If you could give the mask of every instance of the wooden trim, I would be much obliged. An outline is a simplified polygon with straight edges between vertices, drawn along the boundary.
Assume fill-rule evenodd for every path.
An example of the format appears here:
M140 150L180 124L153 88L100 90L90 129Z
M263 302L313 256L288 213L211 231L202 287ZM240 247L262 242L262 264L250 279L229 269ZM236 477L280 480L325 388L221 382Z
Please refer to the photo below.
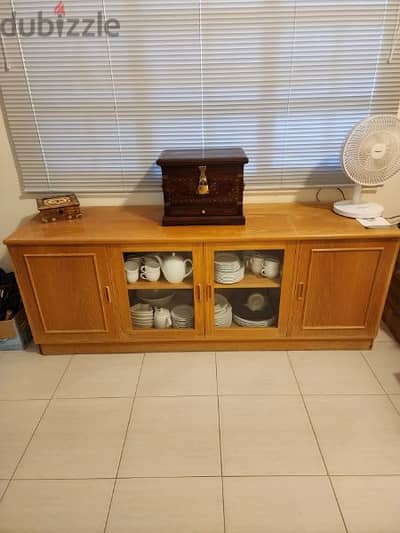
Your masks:
M111 353L140 353L145 352L149 353L179 351L226 351L273 350L370 350L374 339L315 339L293 338L261 340L254 341L247 338L241 342L235 341L198 340L194 341L162 342L109 343L67 344L40 344L41 354L48 355Z

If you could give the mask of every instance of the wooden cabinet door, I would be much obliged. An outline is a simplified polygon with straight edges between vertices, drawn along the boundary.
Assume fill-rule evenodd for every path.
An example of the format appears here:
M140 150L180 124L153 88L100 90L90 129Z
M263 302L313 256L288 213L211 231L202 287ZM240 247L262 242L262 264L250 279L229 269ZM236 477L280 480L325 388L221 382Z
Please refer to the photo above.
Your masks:
M293 275L295 260L296 244L291 242L263 242L247 242L239 245L235 243L219 243L206 245L206 270L207 278L205 296L206 328L206 337L230 341L234 340L241 341L250 339L259 341L285 337L287 333L291 298L294 280ZM272 310L272 320L269 324L262 327L240 321L240 317L235 316L235 308L246 306L245 301L254 296L264 298L265 308L269 302ZM231 284L218 283L215 277L215 259L220 252L229 252L237 256L242 264L243 276L241 280ZM279 260L280 274L272 279L253 273L247 261L252 255L267 256L272 256ZM229 325L217 323L215 302L218 294L223 295L232 309L233 320ZM251 312L248 317L252 317Z
M203 312L204 276L203 244L181 243L170 242L163 244L145 244L115 245L110 247L109 252L116 297L116 305L122 338L126 341L138 341L156 343L161 346L163 342L180 341L189 341L204 336L204 316ZM140 278L130 284L127 279L124 264L131 255L140 257L143 266L143 257L150 256L167 257L174 253L191 260L193 272L180 283L169 283L161 271L160 278L156 281L148 281ZM161 307L171 310L182 304L193 306L194 317L192 326L178 328L174 326L162 329L157 329L152 325L141 328L134 324L131 314L131 308L135 305L141 303L150 303L151 300L144 298L169 298L168 294L172 298L163 303L151 304L153 309Z
M13 247L11 251L24 303L36 343L51 343L100 342L115 338L115 323L112 302L111 280L108 272L107 255L104 246L51 246L41 247Z
M292 311L291 335L296 336L320 338L339 337L362 337L373 338L377 332L396 255L397 243L393 241L374 240L362 242L351 241L321 241L300 244L297 280Z

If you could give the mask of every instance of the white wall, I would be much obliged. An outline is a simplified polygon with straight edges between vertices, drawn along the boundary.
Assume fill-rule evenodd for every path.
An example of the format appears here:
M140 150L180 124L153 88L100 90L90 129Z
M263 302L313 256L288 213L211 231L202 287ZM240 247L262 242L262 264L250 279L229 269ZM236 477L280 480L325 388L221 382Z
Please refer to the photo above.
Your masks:
M24 219L36 213L36 201L32 198L22 197L16 169L2 115L0 109L0 267L8 270L12 269L11 261L6 249L1 243ZM89 196L79 195L81 206L92 205L146 204L163 203L161 194L143 194L128 194L121 196ZM246 195L246 202L279 202L306 201L314 201L316 191L311 189L306 190L264 193ZM400 178L391 181L378 191L374 191L368 194L385 206L385 214L388 216L400 213ZM324 191L321 195L321 199L327 201L337 199L337 191Z

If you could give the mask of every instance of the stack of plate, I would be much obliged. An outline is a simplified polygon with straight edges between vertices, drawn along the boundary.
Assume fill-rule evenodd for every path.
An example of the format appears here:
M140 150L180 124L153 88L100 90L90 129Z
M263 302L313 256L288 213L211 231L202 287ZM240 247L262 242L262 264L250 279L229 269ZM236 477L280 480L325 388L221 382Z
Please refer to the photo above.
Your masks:
M215 280L217 283L228 284L233 284L238 282L244 277L245 269L244 264L238 255L230 252L220 252L216 253L214 262L215 268Z
M242 327L255 328L264 328L274 326L276 323L276 315L267 294L248 291L243 291L238 299L234 301L233 310L233 321L238 325Z
M154 312L152 307L148 304L139 303L131 306L131 315L133 326L136 328L144 328L148 329L153 327L153 318Z
M215 327L230 327L232 323L232 307L227 299L221 294L216 293L215 296L214 316L215 320Z
M242 327L255 328L262 328L269 327L273 325L274 325L276 317L274 316L269 318L265 320L253 320L245 319L237 315L233 314L233 321L238 325Z
M173 328L181 329L184 328L194 328L194 311L193 306L189 305L179 305L172 308L171 315Z

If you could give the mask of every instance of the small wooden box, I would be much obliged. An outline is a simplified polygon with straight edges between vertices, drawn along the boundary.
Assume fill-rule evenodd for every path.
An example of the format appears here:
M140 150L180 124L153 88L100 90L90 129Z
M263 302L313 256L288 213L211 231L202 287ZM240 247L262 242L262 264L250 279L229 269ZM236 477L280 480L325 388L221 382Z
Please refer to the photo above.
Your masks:
M163 178L164 210L163 225L173 226L178 225L241 225L246 223L243 214L244 165L249 161L242 148L225 148L223 149L213 149L167 150L162 152L156 163L161 167Z
M50 197L37 199L37 206L41 216L41 221L45 223L50 222L54 222L65 219L70 220L82 217L80 210L80 204L75 194L67 194Z

